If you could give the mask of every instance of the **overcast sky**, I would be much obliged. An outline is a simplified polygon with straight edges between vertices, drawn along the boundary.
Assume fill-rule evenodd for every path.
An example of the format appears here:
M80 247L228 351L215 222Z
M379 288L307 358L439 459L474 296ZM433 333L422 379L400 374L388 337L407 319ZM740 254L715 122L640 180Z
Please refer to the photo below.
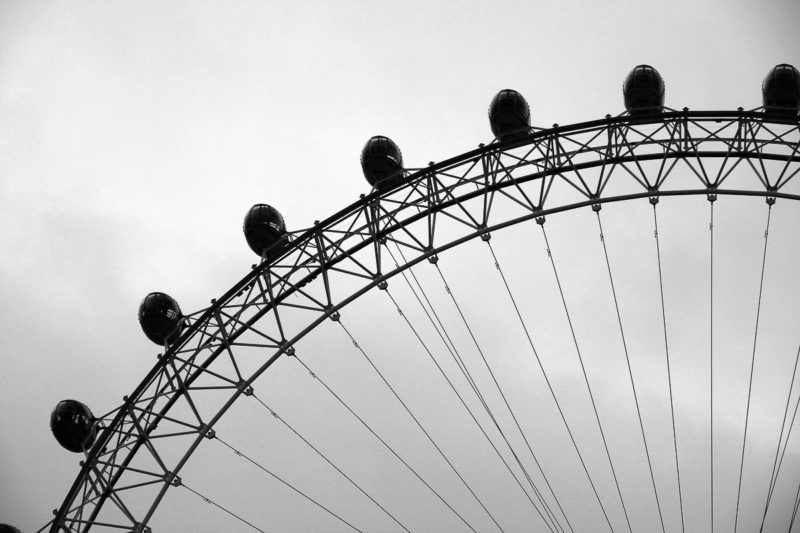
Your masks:
M15 524L24 532L35 531L51 518L77 473L79 457L59 448L48 429L49 412L60 399L73 398L86 402L97 414L111 410L151 368L158 350L141 333L135 314L143 295L156 290L172 294L186 312L201 308L244 276L255 259L242 237L241 220L252 203L271 203L281 211L290 229L309 227L369 192L359 166L359 151L370 135L386 134L400 144L407 166L418 167L465 152L492 139L486 113L491 96L504 87L519 89L531 105L533 125L545 127L589 120L623 111L621 85L630 68L643 62L655 66L665 78L668 107L725 110L760 106L762 78L778 62L800 64L800 4L794 0L747 1L467 2L48 2L0 0L0 256L0 521ZM212 531L172 520L202 511L201 523L234 531L241 526L185 492L165 502L164 528L174 531ZM748 242L748 287L757 282L765 210L752 209L757 231L750 241L738 231L743 223L730 213L731 243ZM251 489L245 486L216 492L241 512L283 496L278 487ZM251 509L268 531L302 530L287 513L261 516ZM365 340L371 339L371 300L367 299L353 319ZM706 226L707 204L686 202L693 214L676 209L676 215ZM706 531L707 508L699 504L688 514L696 523L686 531ZM197 466L198 485L211 491L218 479ZM303 472L307 462L288 452L278 461ZM674 496L669 497L669 531L679 530ZM661 470L665 491L674 491L667 455ZM526 514L509 512L509 530L519 530ZM686 390L708 385L692 382L693 366L684 368ZM782 219L785 243L792 243L791 215ZM334 329L321 344L350 342ZM693 416L688 398L684 429L704 419ZM641 471L631 475L630 498L641 486ZM581 253L564 228L561 246ZM704 253L707 233L687 243ZM455 252L451 263L470 260L469 252ZM645 506L635 513L644 522L654 511ZM393 322L385 335L398 335L402 324ZM251 503L243 493L261 494L261 503ZM505 240L510 262L517 241ZM681 265L680 247L676 244L671 261ZM284 382L304 377L285 369ZM726 519L730 522L730 492L726 492ZM286 436L286 450L301 446ZM776 379L792 370L775 368ZM475 275L496 276L490 267ZM328 420L322 410L310 419ZM334 528L320 517L321 529ZM258 441L241 444L259 450ZM696 500L708 496L698 487ZM752 328L752 312L743 323ZM365 451L363 465L373 465Z

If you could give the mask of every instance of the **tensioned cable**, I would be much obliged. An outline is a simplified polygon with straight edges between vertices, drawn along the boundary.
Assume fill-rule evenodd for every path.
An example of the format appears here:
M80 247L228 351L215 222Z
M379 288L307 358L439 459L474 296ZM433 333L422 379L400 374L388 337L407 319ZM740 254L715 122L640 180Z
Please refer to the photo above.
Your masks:
M431 352L416 330L387 289L386 291L394 305L425 350L429 357L458 398L462 405L468 413L504 465L539 515L542 516L540 511L516 475L498 449L485 430L445 372L433 356ZM495 425L515 458L519 466L524 470L524 468L506 439L502 431L495 420ZM532 485L535 494L542 500L537 491L536 487ZM493 415L488 411L490 417L494 421Z
M441 320L413 270L409 268L409 273L414 280L420 292L427 303L428 307L425 306L406 275L406 271L401 271L401 275L417 300L456 364L468 382L483 406L488 411L489 407L464 361ZM392 258L397 268L399 269L399 265L391 250L387 245L386 249ZM396 244L397 250L405 264L407 261L399 246ZM435 316L435 323L433 319Z
M475 335L451 289L449 293L463 321L465 326L477 349L504 403L527 447L531 455L558 507L565 519L570 530L574 531L543 469L518 421L518 420L495 376ZM437 269L445 285L449 287L441 269L437 265ZM486 241L489 245L491 250L491 245L488 240ZM495 265L498 265L496 258L495 259Z
M426 352L456 395L462 404L513 477L546 525L551 532L554 532L552 527L523 486L517 477L475 416L449 378L436 360L427 346L406 315L402 311L396 301L386 288L385 291L394 305ZM512 455L521 469L525 472L524 467L516 454L508 442L502 430L495 420L495 425L509 448ZM542 501L542 498L539 492L528 476L526 476L531 483L534 493L546 509L546 503Z
M532 339L513 294L490 241L486 240L489 249L496 268L500 276L511 301L513 307L535 356L539 364L540 368L549 387L550 383L543 366L533 345ZM572 438L572 433L567 422L560 405L555 395L554 390L550 387L551 393L561 415L570 437ZM548 481L548 486L571 531L572 527L559 501ZM537 466L539 465L527 439L512 412L512 416L524 440L536 462ZM573 438L573 443L575 447L582 464L584 464L584 468L591 485L594 489L594 484L588 471L585 467L583 459ZM511 409L507 402L509 412ZM600 501L598 495L598 503Z
M391 513L371 496L364 489L337 466L324 454L312 444L266 404L257 395L253 394L252 397L266 409L272 416L280 421L291 431L346 479L356 488L378 507L407 533L411 533L409 529L403 524Z
M348 522L340 516L332 511L291 484L275 474L265 467L247 455L235 448L217 435L215 435L215 439L231 450L236 455L246 460L267 474L326 512L359 533L364 533L352 524Z
M665 353L666 357L668 381L672 428L678 489L681 521L681 530L685 532L684 512L682 501L682 493L679 462L674 406L671 373L671 365L670 361L665 308L662 267L660 248L656 203L654 201L653 206L654 228L654 233L656 244L659 280L660 297L664 335Z
M797 492L795 498L795 502L793 507L793 511L791 516L791 520L789 526L788 531L789 533L793 529L793 525L795 521L798 509L798 506L800 506L800 484L798 484Z
M387 442L374 431L372 427L368 424L337 394L331 389L319 375L312 371L310 367L295 353L293 356L309 373L316 380L348 411L404 465L421 482L443 503L473 532L478 533L463 517L460 513L453 508L429 483L422 478L420 474L403 459Z
M800 346L798 346L794 361L794 369L792 372L792 380L789 386L789 393L786 397L786 406L783 412L783 420L781 423L781 432L778 438L778 446L775 451L775 459L772 464L772 472L769 477L769 487L767 491L767 500L764 509L764 513L761 519L761 525L759 532L764 531L764 524L767 518L767 513L772 496L778 478L776 470L783 440L783 434L786 429L786 420L789 414L789 405L791 402L795 379L797 376L797 364L800 357ZM788 442L789 435L787 433L786 437Z
M406 276L404 272L400 272L418 302L459 368L471 387L490 418L494 423L526 477L535 493L537 490L528 474L511 447L495 418L488 404L469 371L430 301L412 269L411 274L429 306L439 325L434 323L431 315ZM533 504L532 500L494 444L488 436L480 423L468 407L426 345L392 296L389 294L390 298L397 309L403 317L434 363L460 400L497 454L529 500ZM391 251L387 248L397 267L399 266ZM405 261L406 260L398 246L398 251ZM541 501L541 497L537 492L537 496ZM548 512L548 517L553 513Z
M625 356L639 423L645 451L650 475L656 501L662 532L666 533L653 470L643 422L642 416L631 365L628 349L621 318L621 314L617 297L606 243L599 210L595 211L600 233L600 240L602 245L610 282L623 348Z
M535 493L537 490L526 470L519 460L505 436L496 419L491 409L473 377L444 326L416 276L411 269L411 273L420 291L428 304L430 311L422 302L414 287L410 282L404 271L401 274L412 293L434 328L461 372L467 381L492 422L498 430L517 461L518 465L522 471ZM400 313L414 332L442 374L445 375L443 370L435 360L425 344L416 332L415 328L411 325L408 319L400 309L398 304L390 294L390 297ZM399 266L391 251L386 247L395 263L395 266L399 268ZM398 251L405 261L406 260L398 246ZM436 323L431 316L431 312L436 318ZM546 508L549 517L553 514ZM530 501L529 496L523 487L523 490ZM480 426L480 423L473 417L476 423ZM488 440L488 435L483 431L484 435ZM542 496L536 494L540 501ZM460 394L454 389L457 395ZM514 476L513 471L509 470Z
M800 407L800 395L799 395L796 402L791 422L790 422L786 438L783 449L781 452L780 457L775 475L775 483L777 483L777 479L781 470L786 451L788 447L788 443L792 433L797 416L798 410Z
M470 384L490 418L501 432L502 433L491 409L477 386L477 385L460 355L445 327L435 310L426 293L420 283L413 270L409 269L410 273L414 280L420 292L430 308L430 314L417 293L417 292L410 282L405 273L406 272L400 272L418 302L441 339L450 353L462 373ZM561 505L544 473L535 456L533 457L537 465L544 478L544 479L558 506L570 530L574 532L574 531ZM453 295L440 269L439 268L439 273L443 281L448 293L453 299L457 309L461 312L460 308ZM395 263L395 266L399 268L399 266L396 259L389 248L387 246L387 250ZM548 507L549 514L556 524L559 529L563 530L554 517ZM400 248L396 245L398 252L405 262L406 259ZM522 469L531 484L532 482L522 464L519 464ZM520 429L520 432L527 443L527 439ZM432 312L436 320L436 324L431 316ZM467 323L468 332L472 333ZM466 322L462 312L462 318ZM512 417L516 420L512 411ZM510 443L506 442L510 449ZM492 373L490 367L489 369L490 374ZM528 447L530 451L530 446L528 443ZM516 425L519 429L519 424ZM440 326L442 331L439 330ZM450 347L452 344L452 350ZM533 455L532 449L531 454ZM446 336L447 342L445 339ZM485 359L484 362L486 364ZM492 376L494 378L493 373Z
M755 359L760 315L767 250L769 235L769 227L771 215L772 204L768 202L768 210L766 226L764 234L764 242L758 300L753 345L749 378L746 413L739 476L737 494L737 500L734 529L734 533L737 531L740 502L742 477L748 427Z
M474 498L500 530L504 531L495 518L459 472L447 456L436 443L428 432L418 419L381 372L343 323L340 318L338 322L353 344L364 357L372 368L417 425L430 442Z
M472 376L466 364L462 358L455 345L455 344L445 328L444 325L435 310L423 288L412 269L411 273L419 289L429 306L444 334L444 336L439 332L439 328L433 321L430 314L427 309L423 304L416 291L409 281L404 272L402 274L412 293L420 305L438 334L445 346L452 356L464 377L469 383L471 387L490 419L493 423L516 460L517 464L520 468L537 496L541 501L541 495L537 493L537 488L533 485L533 481L511 445L497 420L488 403L478 387L477 383ZM445 290L454 300L457 309L461 312L461 310L457 302L455 302L455 298L441 271L437 264L437 268L444 284ZM552 519L553 515L548 506L545 509L548 515ZM405 261L405 259L402 252L398 246L398 251ZM563 530L560 525L556 523L557 527ZM445 335L449 343L445 341L444 337ZM417 334L417 338L422 342L422 341ZM465 320L462 313L462 320L467 321ZM471 332L467 323L467 329ZM397 262L395 259L395 264L397 267ZM391 250L389 250L389 254L391 255ZM397 302L393 303L397 306ZM491 374L491 369L488 370ZM450 347L452 344L452 350ZM398 305L398 310L400 309ZM412 330L414 330L412 325Z
M181 485L194 494L202 499L206 502L218 508L233 517L240 521L249 526L253 529L262 533L266 533L266 532L233 512L193 489L187 485L182 480Z
M540 226L545 242L547 254L550 259L556 281L568 323L576 350L584 379L587 388L606 454L612 473L615 484L629 531L632 533L632 529L613 463L599 416L593 394L583 360L562 287L555 262L549 243L543 223ZM595 495L600 504L607 522L613 531L610 521L603 506L596 489L592 483L592 485ZM545 378L553 396L555 399L555 394L549 381ZM577 452L578 449L576 443L570 431L570 437ZM588 470L581 457L582 465L588 476ZM566 424L565 417L559 405L559 411ZM542 364L534 350L539 365L543 368Z
M468 332L504 403L524 441L532 457L544 480L569 526L571 530L573 530L550 484L519 423L494 374L476 337L444 275L437 263L436 268ZM516 453L512 449L512 453L517 460L520 466L531 484L533 485L533 482L527 471L522 464ZM505 434L500 428L499 424L493 415L489 413L492 420L505 439ZM555 523L557 523L554 513L550 510L548 505L543 502ZM509 447L511 449L510 443L506 440ZM543 497L539 494L539 498L543 500Z
M713 442L714 433L713 402L714 398L713 391L713 357L714 353L713 348L713 327L714 323L713 316L714 307L713 303L714 285L714 263L713 259L714 241L714 208L715 196L709 195L708 197L710 204L710 221L709 225L710 237L710 323L709 327L710 333L710 361L709 392L710 408L709 412L710 416L710 426L709 430L710 436L710 511L711 533L714 533L714 447Z
M775 455L765 507L759 532L763 531L767 514L777 479L778 458L780 454L781 444L783 440L783 435L786 428L786 424L791 397L797 372L798 362L800 359L800 346L798 346L791 380L780 433ZM789 436L787 432L787 445Z

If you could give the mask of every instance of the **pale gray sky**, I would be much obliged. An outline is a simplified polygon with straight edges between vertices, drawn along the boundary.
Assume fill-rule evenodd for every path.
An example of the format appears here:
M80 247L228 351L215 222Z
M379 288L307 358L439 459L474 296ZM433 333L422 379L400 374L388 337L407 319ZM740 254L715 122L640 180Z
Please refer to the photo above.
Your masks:
M75 478L79 457L59 448L47 427L50 410L61 398L81 399L98 414L114 407L151 368L157 350L140 332L135 313L142 297L154 289L172 294L186 312L203 307L241 278L255 260L241 233L242 216L253 203L266 202L279 208L291 230L312 225L369 191L359 166L359 150L370 135L387 134L401 146L407 166L420 166L464 152L492 139L485 110L496 91L511 86L526 95L534 125L544 127L593 119L623 111L621 85L626 73L639 62L654 65L665 78L668 107L700 109L754 108L760 105L761 79L774 64L785 62L800 65L800 5L795 1L690 1L656 2L627 0L602 2L211 2L0 2L0 228L0 358L0 519L29 533L45 523ZM248 470L253 479L216 493L269 531L300 531L310 525L292 525L293 513L259 514L270 501L288 500L275 508L306 509L275 487ZM161 531L239 530L238 524L184 492L167 497ZM266 436L286 474L314 482L310 459L289 436ZM205 474L204 456L198 457L194 477L208 491L238 468L237 458L227 454L227 465ZM682 375L688 397L706 384L704 370L687 364ZM352 452L373 475L388 468L361 443ZM687 202L695 214L675 213L703 228L706 205ZM579 257L581 248L565 228L559 244ZM646 480L637 470L627 478L632 498ZM763 211L758 209L752 216L758 226L749 248L758 251ZM692 416L692 400L685 400L685 430L704 419ZM526 514L509 512L509 531L521 530ZM373 334L356 313L352 319L366 344ZM758 278L758 257L749 262L743 284ZM372 294L360 306L363 318L382 301ZM746 241L731 210L731 242ZM276 369L284 381L303 381L300 371ZM435 505L421 491L402 505ZM775 231L791 243L792 215ZM689 513L702 531L706 510L699 505ZM686 246L703 249L705 236L688 234ZM331 422L318 410L307 416L321 428ZM260 428L241 445L258 451ZM230 424L256 416L244 409L232 414ZM317 391L307 401L316 407L330 401ZM452 262L471 260L469 249L454 252ZM644 506L634 513L644 524L653 510ZM346 343L334 329L322 343ZM202 527L175 521L199 514ZM676 531L674 498L670 498L670 531ZM406 334L394 322L382 336ZM344 490L317 480L320 492ZM729 283L732 307L741 283ZM668 455L660 471L670 486ZM485 297L471 295L477 313ZM743 328L752 326L752 313L741 319ZM619 454L627 455L626 443L615 442ZM696 500L707 497L699 486L693 494ZM683 265L676 250L672 264Z

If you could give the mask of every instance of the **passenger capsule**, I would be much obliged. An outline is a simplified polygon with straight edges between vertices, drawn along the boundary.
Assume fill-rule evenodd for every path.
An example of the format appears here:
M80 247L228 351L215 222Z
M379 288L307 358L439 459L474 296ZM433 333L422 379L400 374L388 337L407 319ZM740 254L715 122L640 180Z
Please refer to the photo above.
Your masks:
M630 72L625 80L623 87L624 104L628 112L632 114L641 114L661 112L664 106L665 86L662 78L656 69L648 65L638 65Z
M155 343L163 346L166 342L170 343L175 341L183 329L182 314L177 302L169 295L159 292L151 292L143 299L139 307L138 316L141 327L148 339Z
M20 530L13 526L6 524L0 524L0 533L21 533Z
M278 210L266 204L255 204L247 213L244 219L243 228L245 237L249 246L259 257L263 257L265 253L270 258L277 256L283 248L285 241L286 228L283 218Z
M489 112L489 117L491 129L496 138L502 141L527 133L530 129L530 109L524 97L517 91L510 89L505 89L498 92L491 101Z
M388 188L397 184L403 179L403 164L402 155L398 146L390 138L383 136L373 136L365 144L361 153L361 164L364 175L371 186L381 188Z
M764 80L762 86L763 104L767 111L785 113L794 115L800 111L800 73L794 66L787 64L779 64L770 71Z
M52 433L61 446L72 452L81 452L90 448L94 442L96 435L95 419L87 406L75 400L63 400L57 404L51 414L50 425Z

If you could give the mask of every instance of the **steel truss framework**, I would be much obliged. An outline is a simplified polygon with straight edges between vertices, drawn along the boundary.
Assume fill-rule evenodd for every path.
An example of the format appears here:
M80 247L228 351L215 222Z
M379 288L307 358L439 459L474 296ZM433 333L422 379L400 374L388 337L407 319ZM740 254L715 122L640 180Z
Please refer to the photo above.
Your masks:
M681 111L637 117L626 115L536 131L513 141L495 142L426 168L408 172L403 183L390 190L373 192L326 220L289 235L290 244L276 259L262 262L210 306L187 317L187 325L178 341L167 349L147 375L120 406L101 418L102 431L82 463L82 468L50 526L50 531L86 532L95 525L136 532L149 531L148 522L170 486L180 486L180 471L203 440L214 438L214 426L239 397L253 394L252 383L281 356L294 354L294 344L326 319L338 320L341 309L372 288L385 288L389 278L456 245L514 224L581 207L599 209L604 202L678 195L745 195L800 200L800 125L797 118L741 110L735 111ZM389 243L402 249L406 261L398 266L386 256Z

